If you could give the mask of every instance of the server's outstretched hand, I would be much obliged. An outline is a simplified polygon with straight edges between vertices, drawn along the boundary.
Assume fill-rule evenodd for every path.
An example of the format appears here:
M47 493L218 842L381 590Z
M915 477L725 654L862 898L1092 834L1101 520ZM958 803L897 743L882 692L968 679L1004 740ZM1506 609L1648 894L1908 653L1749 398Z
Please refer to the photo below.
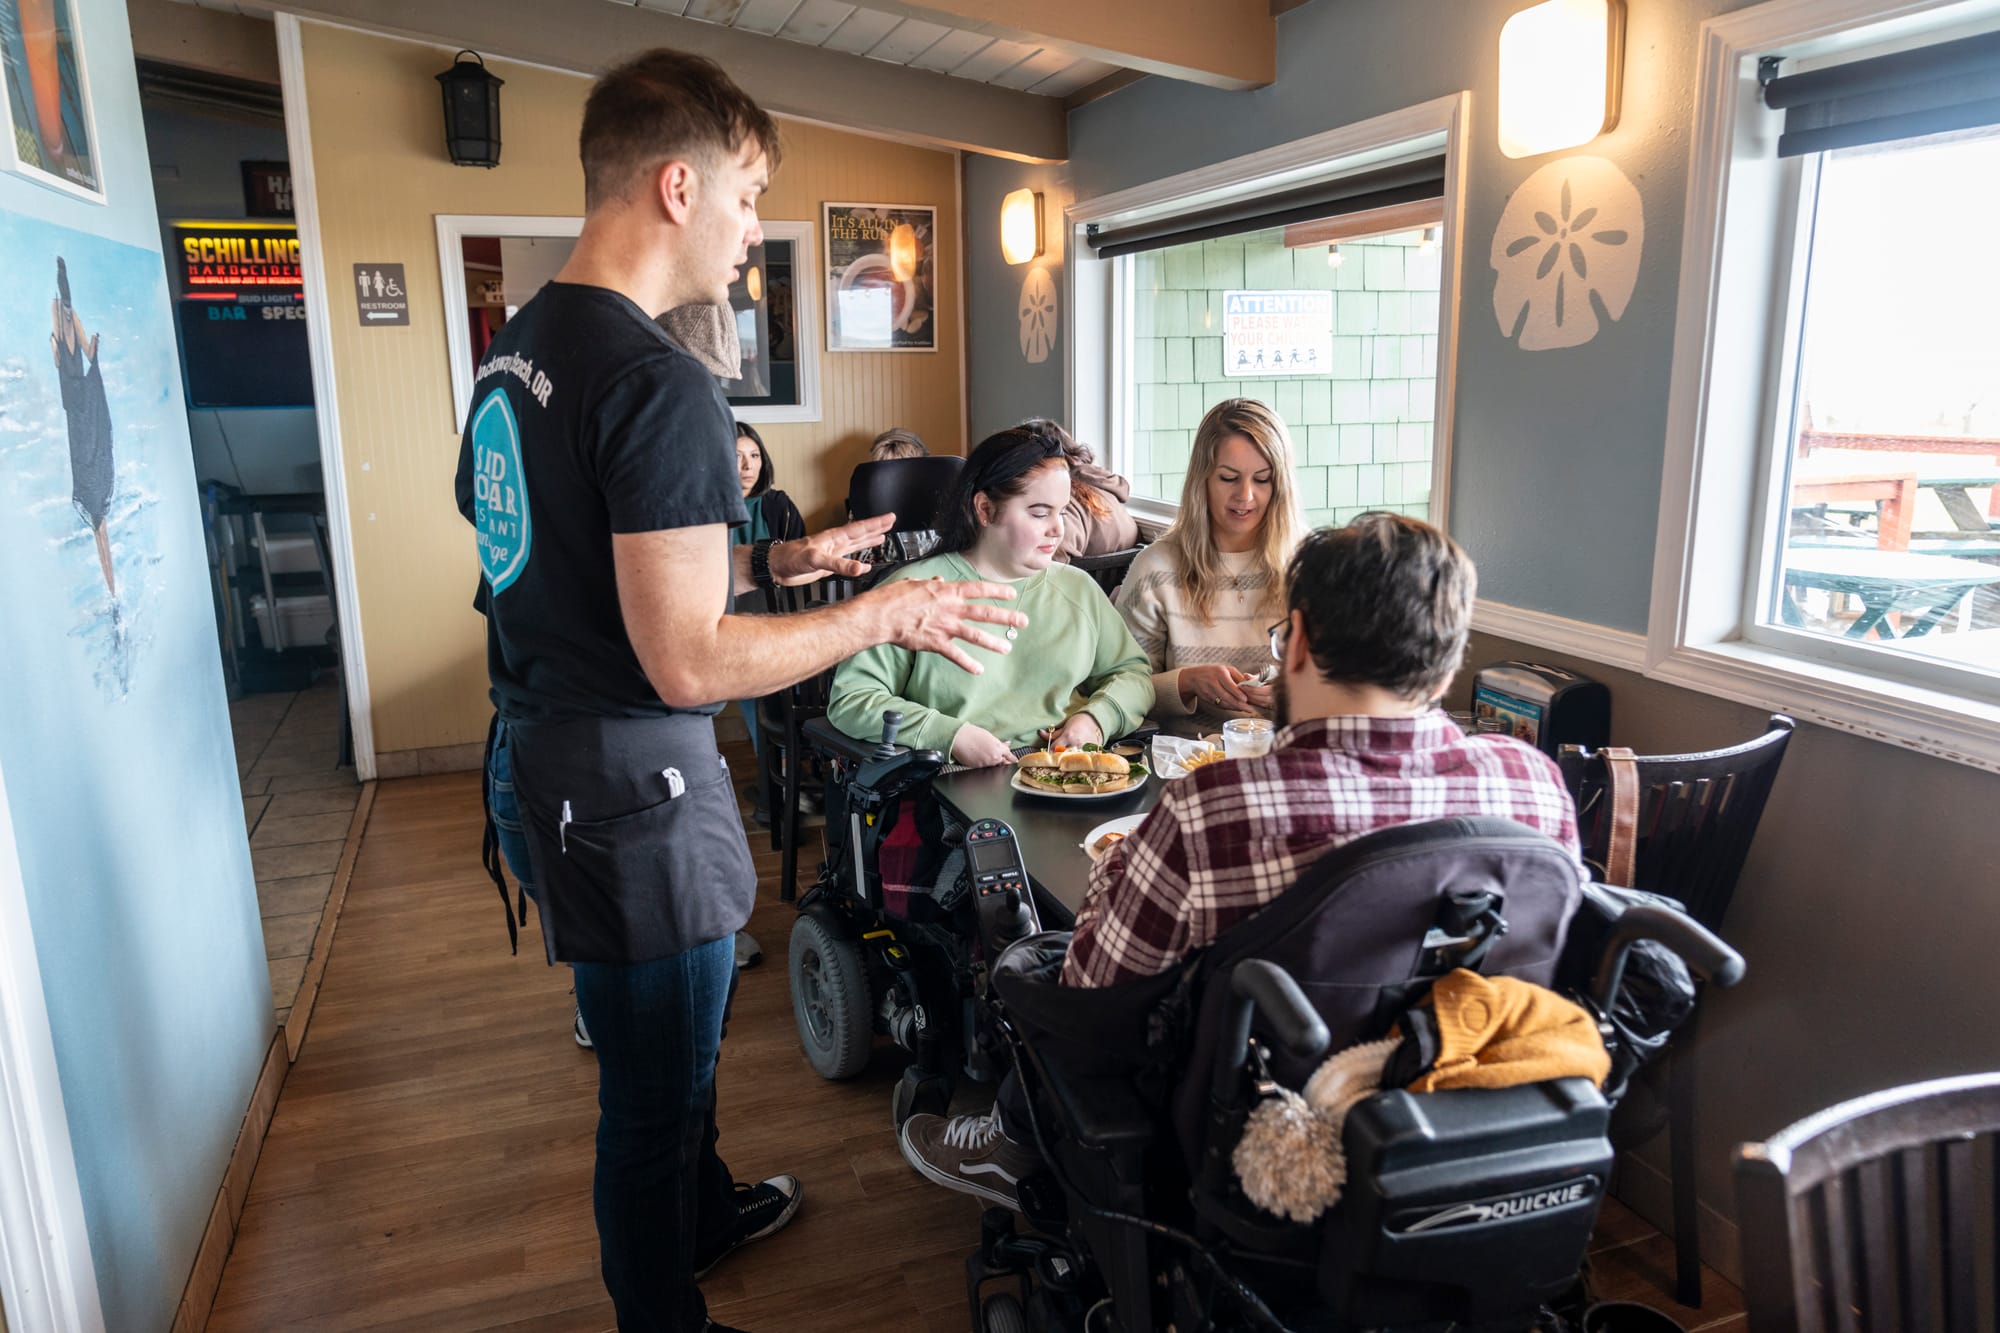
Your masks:
M950 582L939 579L908 579L883 585L865 595L879 607L884 641L909 650L936 653L972 674L983 674L983 667L965 651L960 641L1003 655L1012 649L1009 641L970 622L980 622L1019 629L1028 625L1027 617L1018 611L984 602L1015 599L1015 589L1006 583Z
M773 579L782 586L796 586L812 583L833 575L856 577L867 574L870 568L867 563L850 558L853 553L878 546L894 525L895 517L890 514L834 527L801 539L772 544L769 555L769 565Z

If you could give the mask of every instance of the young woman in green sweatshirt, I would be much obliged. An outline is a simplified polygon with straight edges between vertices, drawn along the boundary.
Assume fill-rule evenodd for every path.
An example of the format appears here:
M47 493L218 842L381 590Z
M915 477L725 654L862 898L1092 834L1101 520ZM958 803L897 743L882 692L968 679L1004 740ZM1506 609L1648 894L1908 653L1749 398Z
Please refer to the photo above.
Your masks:
M1153 702L1152 665L1109 600L1089 575L1053 560L1061 542L1071 471L1059 426L1035 420L991 436L974 449L939 514L940 551L890 574L887 581L915 578L980 579L1013 584L1027 627L1009 631L1012 652L1002 655L967 646L981 670L978 674L887 644L851 657L835 674L828 713L832 724L857 739L879 738L885 709L903 713L902 743L943 752L958 764L980 766L1013 762L1016 748L1036 748L1048 741L1065 744L1103 743L1137 728Z

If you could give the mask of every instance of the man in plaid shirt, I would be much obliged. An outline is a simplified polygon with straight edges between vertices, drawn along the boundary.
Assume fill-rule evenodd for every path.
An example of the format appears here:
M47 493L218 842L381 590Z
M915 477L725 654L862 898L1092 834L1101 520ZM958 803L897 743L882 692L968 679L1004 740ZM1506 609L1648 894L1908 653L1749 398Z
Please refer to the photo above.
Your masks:
M1302 542L1287 570L1288 618L1271 628L1272 654L1281 664L1276 693L1278 732L1270 755L1207 766L1169 787L1147 821L1096 865L1062 973L1064 985L1103 986L1164 972L1287 891L1318 858L1362 834L1405 823L1479 814L1512 818L1561 842L1581 864L1574 808L1553 761L1524 743L1502 735L1467 736L1431 703L1447 688L1463 657L1477 581L1470 559L1446 534L1417 519L1372 512L1339 529L1318 529ZM1016 1181L1038 1164L1025 1136L1017 1082L1010 1077L990 1115L910 1117L900 1135L904 1155L926 1178L1014 1207Z

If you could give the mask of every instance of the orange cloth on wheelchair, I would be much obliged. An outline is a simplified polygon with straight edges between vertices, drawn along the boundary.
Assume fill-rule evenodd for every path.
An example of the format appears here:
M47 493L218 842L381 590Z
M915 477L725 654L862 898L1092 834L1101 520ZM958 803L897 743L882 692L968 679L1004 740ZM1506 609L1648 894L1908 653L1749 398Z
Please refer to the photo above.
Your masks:
M1440 1053L1431 1068L1408 1087L1413 1093L1462 1088L1503 1088L1563 1077L1584 1077L1601 1087L1611 1062L1593 1018L1581 1007L1544 987L1509 977L1487 977L1459 968L1436 981L1425 1004L1436 1012Z

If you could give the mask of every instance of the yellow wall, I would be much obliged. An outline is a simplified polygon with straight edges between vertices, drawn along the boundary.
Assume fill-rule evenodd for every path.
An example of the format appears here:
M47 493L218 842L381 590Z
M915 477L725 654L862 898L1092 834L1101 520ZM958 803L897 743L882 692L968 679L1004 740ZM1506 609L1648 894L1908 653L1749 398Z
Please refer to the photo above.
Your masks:
M345 29L305 24L303 37L313 161L329 288L334 367L377 753L477 743L489 713L481 622L470 606L477 572L472 534L451 501L457 454L434 223L434 214L578 215L583 201L575 141L588 82L582 78L494 61L502 79L503 165L491 171L452 167L444 155L438 72L449 63L448 51ZM766 219L817 221L823 200L923 204L938 207L940 346L934 354L822 354L822 422L762 427L784 488L816 524L830 517L845 494L847 475L877 431L895 424L915 428L939 451L963 451L957 189L955 155L786 120L784 164L761 208ZM404 263L412 320L408 327L359 328L351 266L358 261Z

